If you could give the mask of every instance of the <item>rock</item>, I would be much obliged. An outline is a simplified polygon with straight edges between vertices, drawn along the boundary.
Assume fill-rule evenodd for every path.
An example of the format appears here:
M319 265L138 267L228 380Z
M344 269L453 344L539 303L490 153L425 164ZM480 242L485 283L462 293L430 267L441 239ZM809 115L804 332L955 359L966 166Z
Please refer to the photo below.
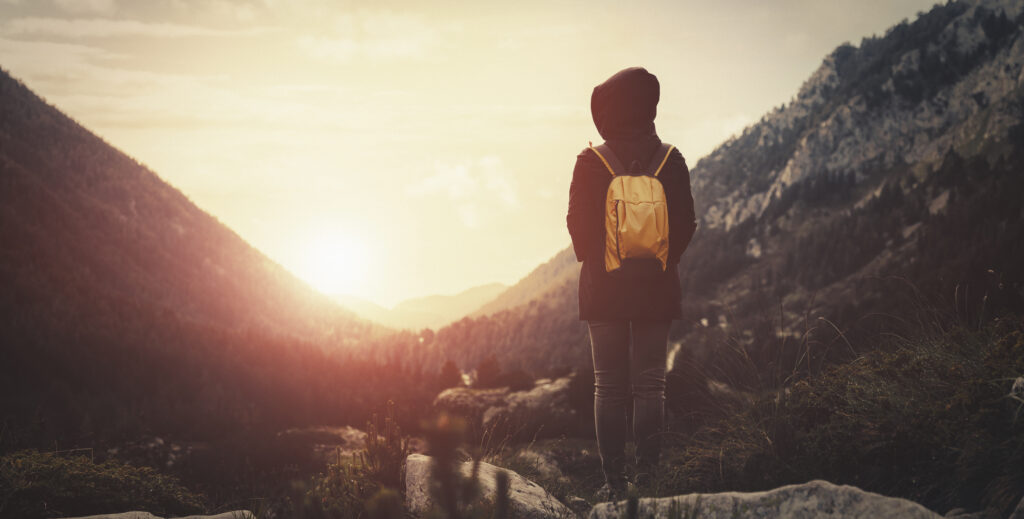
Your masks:
M954 508L945 514L944 518L967 519L1000 519L984 511L974 512L970 512L963 508Z
M1024 519L1024 497L1022 497L1015 509L1010 515L1008 519Z
M431 479L431 457L421 454L412 454L406 457L405 465L406 507L416 513L421 513L429 509L432 504L429 483Z
M576 411L569 404L569 392L572 377L564 377L553 381L540 380L532 390L509 393L503 403L488 408L481 417L485 430L498 430L513 437L527 440L542 437L553 437L577 432L580 426Z
M899 498L888 497L864 491L852 486L837 485L824 481L816 480L804 484L784 486L770 491L745 493L729 492L714 494L692 494L662 498L644 498L639 501L639 518L667 517L673 501L683 516L705 519L721 519L783 517L794 519L810 518L937 519L941 516L914 502ZM617 519L624 516L626 501L616 503L602 503L595 506L589 515L590 519Z
M926 58L944 60L976 52L981 42L995 43L986 37L983 23L976 13L981 6L976 3L947 22L946 28L929 42L899 56L882 88L887 103L867 102L867 96L837 91L850 80L839 77L836 55L829 55L788 105L775 109L700 160L701 164L691 172L693 193L703 201L702 226L730 229L749 219L760 217L771 203L800 181L819 176L854 173L859 175L900 163L937 166L951 148L964 156L976 152L980 136L988 143L1011 139L1011 130L1020 120L1014 111L995 107L1012 106L1024 77L1024 39L1012 39L985 58L979 57L977 66L918 102L898 103L904 97L895 92L893 80L928 77L919 70ZM735 157L767 156L777 149L788 150L773 164L766 163L741 175L718 174L737 167ZM1021 10L1021 1L991 1L984 6L994 12L1003 11L1011 21Z
M569 508L576 512L580 516L587 514L592 508L589 502L582 498L577 496L571 496L567 499Z
M946 518L965 519L1002 519L999 515L987 510L971 512L963 508L954 508L946 513L944 517Z
M148 512L134 511L122 513L95 515L68 519L163 519ZM255 517L251 512L242 510L223 513L215 515L194 515L178 518L179 519L255 519Z
M488 463L480 462L478 468L478 479L481 491L487 497L493 499L496 488L496 476L499 471L505 471L509 477L509 494L512 517L535 519L576 516L573 512L537 484L524 478L515 472L497 467ZM432 457L420 454L412 454L406 458L406 507L415 514L424 514L434 505L430 490ZM459 470L467 478L472 474L473 461L460 463Z
M493 438L511 437L528 440L540 437L551 437L578 432L581 427L590 427L589 423L580 425L576 412L569 404L569 391L572 380L571 376L553 380L540 378L530 390L510 392L508 388L489 389L451 388L442 392L435 398L434 408L467 418L471 427L489 431Z
M484 412L491 407L503 405L509 392L509 388L485 389L478 389L460 387L443 390L435 399L433 405L436 409L464 417L469 421L471 426L477 426L481 425Z
M278 433L276 437L286 440L307 444L317 458L326 462L335 462L340 458L348 458L365 449L367 433L357 428L349 426L315 426L303 428L291 428Z

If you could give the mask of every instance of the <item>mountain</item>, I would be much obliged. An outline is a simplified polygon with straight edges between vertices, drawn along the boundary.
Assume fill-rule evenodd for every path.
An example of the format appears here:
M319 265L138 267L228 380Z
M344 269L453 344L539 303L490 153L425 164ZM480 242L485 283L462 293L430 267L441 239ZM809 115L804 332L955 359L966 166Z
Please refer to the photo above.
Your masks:
M933 298L954 300L958 312L984 305L986 313L1024 309L1024 214L1020 213L1024 178L1024 3L999 0L949 2L855 45L843 44L828 55L788 104L778 107L700 160L690 172L700 228L679 266L684 296L684 319L675 323L671 338L682 343L687 358L709 363L722 343L744 344L754 351L814 328L818 334L832 329L819 316L851 335L867 316L890 315L891 323ZM468 369L492 354L501 363L541 374L573 366L590 366L586 329L578 321L571 253L567 248L528 285L546 288L544 279L563 278L560 288L524 290L499 312L462 321L438 331L429 362L452 358ZM827 343L843 344L834 336Z
M366 299L351 295L344 294L330 296L334 301L343 307L351 311L361 318L374 322L391 326L388 322L391 320L389 316L390 309Z
M44 102L7 74L0 73L3 151L0 157L5 187L2 196L3 217L4 272L10 281L29 290L56 288L89 293L100 298L136 301L172 311L181 319L234 329L255 328L315 341L335 336L339 345L369 330L368 325L311 289L254 248L144 166L109 145Z
M493 283L467 289L456 294L444 295L434 295L404 300L390 309L353 296L335 296L335 300L361 317L396 329L417 330L425 328L439 328L465 316L507 289L506 285L499 283Z
M797 321L799 313L814 308L848 321L868 312L896 311L892 276L902 277L919 288L951 293L956 284L972 284L982 294L989 268L1018 283L1021 272L1016 242L1019 218L999 197L1022 194L1014 169L1023 145L1021 134L1024 51L1022 3L978 0L937 6L911 24L905 21L889 29L883 38L865 38L858 47L843 44L828 56L788 105L776 109L701 160L694 171L693 184L702 226L701 235L680 268L692 293L709 296L713 304L692 309L714 323L726 318L721 308L743 315L770 300L790 310L787 321ZM990 225L999 230L978 232Z
M581 264L577 262L573 250L569 248L561 251L548 261L536 268L521 280L501 293L497 297L476 309L470 316L482 316L496 313L500 311L513 308L527 303L542 296L552 290L559 289L568 282L577 282Z
M196 435L242 426L291 424L315 420L334 421L366 415L351 402L375 402L364 361L350 360L359 345L382 335L383 331L312 290L146 168L43 101L21 83L0 70L0 287L0 416L6 425L0 444L35 444L55 439L88 442L146 431Z

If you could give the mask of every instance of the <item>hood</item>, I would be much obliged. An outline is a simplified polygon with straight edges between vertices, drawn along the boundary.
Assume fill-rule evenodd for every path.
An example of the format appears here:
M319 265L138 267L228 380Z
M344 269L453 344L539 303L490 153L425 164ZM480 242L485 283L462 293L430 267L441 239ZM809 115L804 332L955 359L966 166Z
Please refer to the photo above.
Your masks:
M633 135L655 135L654 121L660 94L660 85L656 77L640 66L622 70L594 88L591 100L591 112L596 127L603 139Z

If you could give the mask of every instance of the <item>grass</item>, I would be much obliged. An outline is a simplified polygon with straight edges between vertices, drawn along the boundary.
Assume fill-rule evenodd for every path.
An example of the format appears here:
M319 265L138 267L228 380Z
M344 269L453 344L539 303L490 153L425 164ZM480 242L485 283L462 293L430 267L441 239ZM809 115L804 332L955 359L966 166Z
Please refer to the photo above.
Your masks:
M659 492L666 494L734 490L759 490L816 479L855 485L867 490L908 498L942 512L954 507L983 508L1005 516L1024 492L1024 421L1019 416L1021 403L1012 399L1010 389L1016 378L1024 375L1024 334L1019 320L995 321L975 330L962 326L925 328L912 337L890 335L879 348L795 382L783 391L763 395L749 403L733 402L729 413L678 442L669 452L668 473Z

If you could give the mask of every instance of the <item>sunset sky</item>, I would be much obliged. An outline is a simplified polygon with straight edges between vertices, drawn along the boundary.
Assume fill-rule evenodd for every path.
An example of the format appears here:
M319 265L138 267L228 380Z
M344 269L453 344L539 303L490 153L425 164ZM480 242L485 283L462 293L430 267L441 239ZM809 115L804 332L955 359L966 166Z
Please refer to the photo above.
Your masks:
M931 7L933 0L682 1L678 2L363 2L260 0L0 0L0 66L71 116L153 170L256 247L324 292L351 294L388 305L413 296L454 292L493 281L512 283L569 244L565 215L571 170L577 153L591 140L600 140L589 116L589 97L593 86L623 67L641 65L659 77L663 88L657 124L660 137L680 147L691 167L717 144L790 98L830 51L845 41L854 43Z

